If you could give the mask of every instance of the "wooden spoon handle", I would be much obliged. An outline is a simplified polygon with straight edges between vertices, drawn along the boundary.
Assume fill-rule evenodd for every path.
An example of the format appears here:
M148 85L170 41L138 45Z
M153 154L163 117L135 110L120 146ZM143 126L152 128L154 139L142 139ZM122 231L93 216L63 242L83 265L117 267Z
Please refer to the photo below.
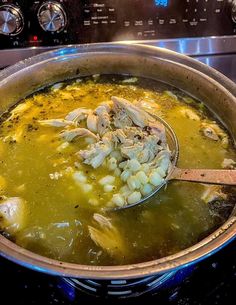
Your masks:
M199 169L183 169L175 168L171 176L170 180L180 180L194 182L198 182L208 184L230 185L236 185L236 170L231 170Z

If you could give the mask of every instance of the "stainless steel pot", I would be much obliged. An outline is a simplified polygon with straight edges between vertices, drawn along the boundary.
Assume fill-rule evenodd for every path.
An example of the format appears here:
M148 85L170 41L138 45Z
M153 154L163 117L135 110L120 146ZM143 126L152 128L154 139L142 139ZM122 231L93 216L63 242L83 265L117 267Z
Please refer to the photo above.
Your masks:
M212 110L225 126L235 141L236 137L236 85L220 73L188 57L163 49L148 46L124 44L100 44L77 46L56 50L36 56L21 62L5 70L0 73L0 112L5 110L22 98L43 87L65 79L94 74L127 74L160 80L183 90L201 100ZM94 279L117 279L140 278L147 276L175 271L198 261L220 249L227 243L236 236L236 213L234 213L218 230L197 244L174 255L155 260L137 264L118 266L90 266L67 263L51 259L38 255L20 247L0 235L0 251L1 255L15 262L33 269L46 272L55 275Z

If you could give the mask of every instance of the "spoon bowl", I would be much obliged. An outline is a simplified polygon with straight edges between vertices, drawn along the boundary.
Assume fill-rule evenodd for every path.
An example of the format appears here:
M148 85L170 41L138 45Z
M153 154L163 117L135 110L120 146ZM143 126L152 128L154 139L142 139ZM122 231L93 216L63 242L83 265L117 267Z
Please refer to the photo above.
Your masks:
M174 180L186 181L191 182L208 184L229 185L236 186L236 170L212 169L182 169L177 167L177 164L179 156L179 146L178 139L172 127L163 119L158 116L148 112L148 114L163 125L165 129L167 142L169 149L171 152L171 163L169 167L168 172L163 182L159 185L148 195L142 198L138 201L134 203L125 205L120 207L110 208L105 210L112 211L116 211L134 207L138 205L146 203L149 199L156 195L163 187L167 185L169 181Z

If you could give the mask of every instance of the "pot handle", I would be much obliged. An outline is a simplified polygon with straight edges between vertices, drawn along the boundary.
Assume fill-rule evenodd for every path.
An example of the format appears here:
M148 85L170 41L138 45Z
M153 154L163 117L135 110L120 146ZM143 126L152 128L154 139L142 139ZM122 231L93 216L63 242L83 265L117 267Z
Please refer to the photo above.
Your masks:
M186 169L174 168L170 180L179 180L193 182L198 182L208 184L230 185L236 185L236 170L232 170L210 169Z

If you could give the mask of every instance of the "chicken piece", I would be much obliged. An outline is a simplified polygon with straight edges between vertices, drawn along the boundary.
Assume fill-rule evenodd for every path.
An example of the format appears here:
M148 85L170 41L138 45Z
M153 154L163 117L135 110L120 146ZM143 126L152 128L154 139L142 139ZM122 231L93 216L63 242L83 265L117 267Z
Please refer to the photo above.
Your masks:
M202 130L202 131L204 135L205 136L215 141L218 141L219 139L219 137L216 133L212 127L204 127Z
M181 107L180 112L182 114L187 118L195 121L200 121L200 118L198 114L193 110L185 107Z
M222 143L224 147L227 147L228 145L228 137L226 133L215 123L211 123L211 124L204 122L201 124L201 128L200 130L203 134L205 136L215 141L217 141L221 140Z
M133 124L132 120L131 119L127 114L125 110L118 110L120 111L114 110L117 111L114 117L113 118L113 123L116 128L121 128L121 129L128 126L132 126Z
M234 169L236 166L236 162L234 160L225 158L222 163L222 165L221 163L222 168L230 169Z
M226 194L222 192L222 187L218 185L205 185L205 189L206 188L201 197L201 198L204 202L208 204L214 201L219 200L224 200L228 197L227 196Z
M139 101L135 102L135 106L140 108L140 107L144 110L150 111L152 110L156 111L160 111L160 105L155 102L154 100L150 99L146 100L137 100Z
M97 224L97 227L89 226L88 225L89 234L91 238L97 246L101 247L104 251L106 251L109 255L118 259L124 256L126 252L126 250L124 242L121 235L117 229L111 222L111 220L100 214L95 213L93 217Z
M171 162L171 153L168 149L164 149L159 152L150 164L149 163L150 168L154 168L161 167L164 172L167 172L170 166Z
M51 119L47 120L38 120L39 123L44 126L60 127L73 126L74 124L74 123L70 121L62 119Z
M101 106L105 107L108 113L110 113L113 105L113 102L110 100L106 101L105 101L100 104L100 106Z
M161 144L166 144L166 132L165 128L163 124L156 120L155 122L150 123L148 127L150 134L154 135L163 143Z
M85 164L91 165L94 169L95 168L99 167L103 163L105 159L112 151L113 150L112 143L104 143L103 141L99 141L99 142L92 144L90 146L88 150L80 150L77 154L81 157L83 158Z
M97 129L99 134L102 135L106 133L110 128L110 117L106 106L105 105L101 105L97 107L94 112L97 114Z
M120 143L124 143L128 141L130 141L129 140L122 129L118 129L116 130L105 133L103 137L102 136L102 140L105 144L106 143L112 142L116 148ZM131 140L131 146L133 142Z
M24 113L27 112L32 106L32 105L29 101L27 102L22 103L18 104L10 113L12 114L5 120L8 121L12 120L15 116L20 115L26 114Z
M3 142L8 143L18 143L22 140L23 136L23 131L25 130L21 127L23 126L19 126L14 133L10 133L5 137L3 138Z
M134 124L138 126L143 128L148 125L148 124L154 120L148 113L141 109L136 106L125 99L113 96L111 99L112 99L113 103L113 110L115 114L114 119L114 123L115 127L122 128L129 126L131 126Z
M139 159L138 160L138 155L142 152L143 152L144 147L143 143L139 142L141 143L136 143L128 146L124 145L121 145L120 149L121 153L122 156L126 158L132 159L136 159L141 163Z
M121 153L123 157L131 159L137 159L141 164L150 162L154 159L155 155L154 151L152 151L145 147L143 143L137 143L132 146L124 147L121 148Z
M87 118L87 117L91 112L91 110L83 108L78 108L74 110L70 112L69 112L65 118L65 120L72 121L77 124L81 121Z
M143 139L135 140L134 139L132 145L127 145L127 141L123 144L120 146L121 154L126 158L132 159L136 159L141 163L151 162L159 151L162 149L162 146L158 145L159 139L160 138L155 135L153 135L143 134Z
M139 127L127 127L123 129L118 129L113 132L109 132L104 135L102 139L104 142L105 138L108 142L113 142L115 147L119 147L122 156L126 158L133 159L137 159L140 163L151 162L155 156L163 147L157 144L160 140L160 133L162 138L166 137L165 136L165 130L160 128L159 129L149 128L149 132L147 131L143 131L143 129ZM150 134L151 131L154 134Z
M116 148L118 144L124 144L128 146L131 145L133 145L133 143L140 142L141 138L142 140L146 134L144 134L141 128L137 127L125 127L127 128L120 129L116 129L116 130L105 133L102 139L104 141L112 141L114 144Z
M9 198L5 198L1 203L0 201L0 229L1 229L11 234L13 234L20 230L24 227L25 223L25 218L26 212L25 201L22 199L18 197L13 197Z
M98 137L93 133L87 129L85 128L74 128L76 129L66 130L61 132L59 136L65 140L65 141L70 142L75 138L78 137L90 137L96 140L98 140Z
M112 140L114 143L116 147L119 143L124 143L127 139L127 137L124 131L125 130L119 129L118 129L113 132L112 133Z
M148 134L145 130L144 132L143 129L139 127L127 127L123 129L127 139L131 140L135 143L137 143L143 140ZM125 141L123 141L122 144L125 144Z
M87 127L90 131L95 132L99 131L98 130L98 119L97 115L96 115L91 112L91 113L88 114L87 119Z
M122 79L122 83L129 83L127 84L131 83L135 83L138 82L138 78L136 77L129 77L131 78L127 78L123 80Z
M154 153L155 156L162 148L163 150L163 147L158 144L160 140L158 135L154 134L149 134L151 135L146 136L143 141L144 143L144 148L149 150L149 151Z

